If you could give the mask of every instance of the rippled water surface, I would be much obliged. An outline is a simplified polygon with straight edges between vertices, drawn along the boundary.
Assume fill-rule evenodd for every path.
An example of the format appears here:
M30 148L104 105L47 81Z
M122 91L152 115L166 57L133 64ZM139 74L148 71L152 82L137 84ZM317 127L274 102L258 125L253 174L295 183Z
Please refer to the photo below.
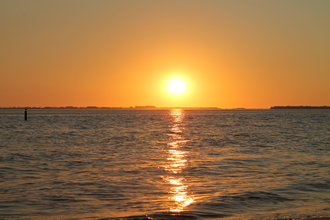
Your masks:
M154 110L28 110L28 120L24 121L24 110L0 110L0 219L111 219L116 218L135 219L278 219L317 216L330 216L330 110Z

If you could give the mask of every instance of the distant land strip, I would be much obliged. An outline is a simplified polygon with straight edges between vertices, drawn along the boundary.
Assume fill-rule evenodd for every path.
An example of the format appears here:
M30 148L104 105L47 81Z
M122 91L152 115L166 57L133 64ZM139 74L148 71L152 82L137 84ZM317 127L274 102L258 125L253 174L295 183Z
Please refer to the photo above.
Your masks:
M273 106L269 109L330 109L330 106Z

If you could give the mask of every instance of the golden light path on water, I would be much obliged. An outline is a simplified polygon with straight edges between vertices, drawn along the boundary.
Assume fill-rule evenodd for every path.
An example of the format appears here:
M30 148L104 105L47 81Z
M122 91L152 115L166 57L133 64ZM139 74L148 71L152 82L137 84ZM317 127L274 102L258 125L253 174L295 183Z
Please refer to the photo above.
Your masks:
M176 204L176 207L171 207L170 211L175 212L180 212L184 210L184 208L188 206L194 202L196 198L192 195L188 195L188 186L184 184L185 178L176 176L187 166L187 161L186 156L187 152L183 150L183 146L189 141L184 139L181 135L184 124L183 125L184 115L182 110L177 109L175 110L171 110L171 118L173 122L171 126L171 133L169 134L171 141L168 145L169 149L168 152L168 156L167 160L172 161L169 165L164 168L171 174L165 178L165 181L169 182L172 186L169 193L172 195L169 199L174 200Z

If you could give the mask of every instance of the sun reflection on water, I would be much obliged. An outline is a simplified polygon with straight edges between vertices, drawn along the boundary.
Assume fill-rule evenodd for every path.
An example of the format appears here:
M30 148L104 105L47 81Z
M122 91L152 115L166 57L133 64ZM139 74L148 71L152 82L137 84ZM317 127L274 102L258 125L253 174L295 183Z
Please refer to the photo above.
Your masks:
M169 211L176 212L181 212L184 208L188 206L194 202L196 198L188 192L188 186L183 183L187 180L181 176L179 178L178 176L187 165L188 162L186 158L187 151L185 151L181 148L189 141L183 138L180 134L184 128L183 119L184 121L184 115L182 111L178 109L171 111L171 118L173 122L169 135L171 142L167 144L169 148L168 152L168 156L167 160L172 161L169 165L165 167L165 170L169 172L169 176L165 177L165 181L169 182L172 186L169 192L172 196L168 198L176 202L176 207L171 207Z

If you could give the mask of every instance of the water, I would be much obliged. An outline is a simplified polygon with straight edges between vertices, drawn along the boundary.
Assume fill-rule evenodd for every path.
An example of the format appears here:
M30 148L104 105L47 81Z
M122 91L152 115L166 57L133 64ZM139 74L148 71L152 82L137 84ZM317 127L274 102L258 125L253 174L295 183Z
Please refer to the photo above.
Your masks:
M147 110L28 110L28 120L24 122L24 110L0 110L0 219L200 219L280 219L330 215L330 110Z

